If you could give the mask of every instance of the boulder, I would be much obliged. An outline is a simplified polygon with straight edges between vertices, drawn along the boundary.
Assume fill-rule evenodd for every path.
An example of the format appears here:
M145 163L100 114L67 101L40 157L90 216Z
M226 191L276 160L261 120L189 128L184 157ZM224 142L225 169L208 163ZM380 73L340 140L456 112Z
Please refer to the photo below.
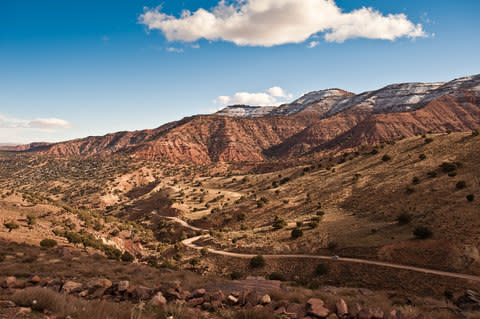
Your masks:
M35 284L39 284L41 281L40 277L37 275L33 276L30 280L30 283Z
M129 281L124 280L126 281L120 281L118 284L117 290L120 292L124 292L125 291L129 288L130 284Z
M338 319L339 317L334 313L330 313L332 314L328 315L327 319Z
M7 277L4 281L2 285L5 288L9 288L14 286L12 285L14 285L16 281L16 277L12 276L8 276L10 277Z
M206 293L206 290L202 288L203 289L197 289L192 292L189 296L188 299L203 297Z
M169 300L181 300L182 298L181 294L176 290L173 288L168 288L164 293L164 294L168 301Z
M286 306L286 312L291 314L295 314L297 318L304 318L306 315L306 311L305 306L297 303L291 303Z
M79 283L72 281L68 281L63 284L61 291L67 293L71 293L76 292L81 290L83 286L81 283Z
M166 299L161 292L159 292L151 299L150 304L154 306L163 306L167 304L167 300Z
M223 303L226 299L225 295L224 294L220 289L212 294L211 295L209 299L213 302L213 301L217 301L221 303Z
M310 298L307 302L307 314L322 318L327 317L329 313L329 311L324 305L324 301L318 298Z
M234 297L233 295L229 295L227 298L227 302L232 305L234 305L238 303L238 298Z
M339 317L341 317L348 314L348 307L346 303L343 299L339 299L336 303L336 312Z
M111 287L112 286L112 282L109 280L105 278L99 278L101 279L96 279L92 280L87 283L87 288L91 289L92 288L104 288L106 289Z
M203 304L205 300L204 299L203 297L198 297L200 298L194 298L187 301L188 306L193 307L199 306L199 305Z
M271 301L271 297L267 294L265 295L264 296L260 298L260 302L258 302L262 305L265 305L270 304L272 300Z

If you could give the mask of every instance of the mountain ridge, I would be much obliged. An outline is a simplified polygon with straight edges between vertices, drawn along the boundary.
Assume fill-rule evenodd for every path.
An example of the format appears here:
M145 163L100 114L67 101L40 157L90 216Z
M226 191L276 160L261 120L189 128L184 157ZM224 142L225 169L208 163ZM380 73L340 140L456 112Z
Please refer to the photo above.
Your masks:
M126 154L133 157L155 159L171 162L185 162L196 163L262 161L274 159L293 159L313 154L354 148L362 144L377 144L388 140L432 132L461 131L472 130L480 127L480 74L457 79L449 82L393 84L377 90L356 94L338 89L332 89L309 92L291 103L273 107L263 107L239 105L232 106L210 115L196 115L163 125L158 128L131 132L127 131L51 144L39 143L20 146L15 151L35 152L40 155L65 156L106 156L114 154Z

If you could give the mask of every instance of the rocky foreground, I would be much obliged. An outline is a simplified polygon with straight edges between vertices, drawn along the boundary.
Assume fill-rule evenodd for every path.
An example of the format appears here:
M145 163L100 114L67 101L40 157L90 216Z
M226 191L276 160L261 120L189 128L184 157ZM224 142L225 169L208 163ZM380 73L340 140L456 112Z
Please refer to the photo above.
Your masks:
M127 302L155 307L161 309L172 305L181 306L186 313L192 318L225 318L218 315L223 310L239 311L246 310L261 313L269 313L280 318L325 318L392 319L427 319L428 315L420 314L410 308L385 310L375 305L362 305L358 303L347 304L345 300L340 297L332 298L327 302L320 298L313 297L308 299L305 303L297 302L290 302L282 297L283 289L279 281L266 280L259 278L249 278L245 280L217 283L192 291L184 291L178 282L166 282L156 287L136 286L126 280L115 283L106 278L94 279L85 283L57 280L35 276L28 279L19 279L12 276L4 278L1 282L0 299L0 318L27 317L34 312L42 314L44 319L61 318L47 309L41 309L45 304L45 293L57 293L87 300L98 300L114 302ZM468 290L464 295L457 299L456 304L460 309L467 311L480 311L480 294ZM367 289L356 289L357 295L366 295L374 293ZM325 290L331 292L340 288L326 287Z

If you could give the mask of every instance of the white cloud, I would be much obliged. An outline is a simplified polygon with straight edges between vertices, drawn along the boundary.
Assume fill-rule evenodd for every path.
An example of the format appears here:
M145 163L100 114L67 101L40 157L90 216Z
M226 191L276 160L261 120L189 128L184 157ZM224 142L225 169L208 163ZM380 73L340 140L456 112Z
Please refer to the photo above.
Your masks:
M168 47L166 50L169 52L176 53L180 53L184 52L184 50L180 48Z
M414 38L427 36L421 24L415 24L409 20L405 14L391 14L385 15L372 8L361 8L347 13L337 6L334 0L235 0L231 5L222 0L213 8L209 10L201 8L194 12L184 10L179 18L161 12L161 7L150 9L146 8L144 13L139 17L139 23L146 25L149 30L161 30L169 41L178 41L193 42L203 38L209 40L224 40L243 46L272 46L290 43L301 43L322 32L327 42L342 42L348 39L359 38L394 40L400 37Z
M221 105L235 105L239 104L242 105L265 106L273 106L278 105L285 102L285 99L290 99L294 96L292 94L288 94L281 88L277 86L267 89L267 92L252 93L246 92L241 92L235 93L232 97L228 96L220 96L213 102Z
M19 119L15 118L10 118L0 114L0 128L8 129L19 128L27 129L44 130L57 130L68 129L73 128L72 124L68 121L56 118L42 118L30 120Z
M311 41L307 46L307 48L311 49L315 47L319 44L321 43L317 41Z

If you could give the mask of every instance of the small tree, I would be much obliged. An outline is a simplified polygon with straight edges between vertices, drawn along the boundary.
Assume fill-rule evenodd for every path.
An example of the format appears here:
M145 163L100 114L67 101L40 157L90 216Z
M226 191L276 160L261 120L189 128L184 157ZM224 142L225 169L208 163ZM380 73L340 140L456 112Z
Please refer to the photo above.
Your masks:
M386 154L382 157L382 161L386 162L391 160L392 159L390 155Z
M121 260L125 262L133 262L135 258L134 257L132 254L127 251L125 251L121 256Z
M315 269L315 275L320 276L327 274L329 272L329 268L330 269L328 264L320 263L322 264L318 264Z
M433 236L433 231L429 228L425 226L417 226L414 230L413 232L414 236L418 239L427 239Z
M401 214L397 217L397 220L400 225L404 225L409 224L412 220L412 215L406 212L405 212Z
M13 230L15 230L19 228L19 225L12 221L8 222L5 222L4 225L9 231L10 233Z
M463 189L467 187L467 186L465 181L458 181L456 184L456 188L460 190L461 189Z
M294 228L291 233L291 237L294 239L296 239L302 236L303 236L303 231L299 228Z
M28 215L27 216L27 222L29 226L31 226L35 225L37 221L37 217L34 215L30 215L32 214Z
M475 198L474 194L470 194L466 196L466 198L469 202L473 202Z
M53 239L50 239L46 238L48 239L44 239L40 242L40 246L43 247L48 248L52 248L56 246L57 246L57 241Z
M419 159L422 160L424 160L428 157L426 155L422 153L422 154L419 155Z
M258 255L254 257L250 260L250 266L253 268L260 268L265 266L266 264L266 262L263 256L262 255Z

